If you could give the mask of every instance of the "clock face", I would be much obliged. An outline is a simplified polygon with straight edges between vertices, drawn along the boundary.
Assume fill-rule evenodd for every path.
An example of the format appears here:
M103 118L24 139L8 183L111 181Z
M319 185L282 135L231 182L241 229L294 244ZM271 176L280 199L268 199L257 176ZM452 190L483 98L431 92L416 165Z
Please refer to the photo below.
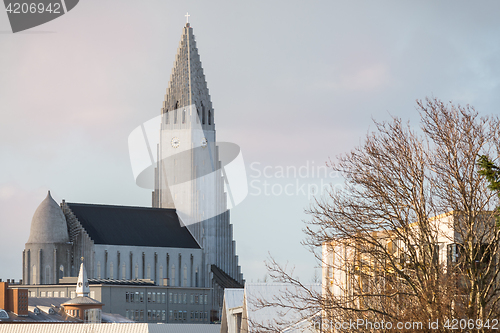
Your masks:
M205 138L203 138L201 142L202 147L205 148L207 147L207 139Z
M180 142L179 138L175 137L173 137L171 141L171 144L173 148L175 148L179 147L180 143Z

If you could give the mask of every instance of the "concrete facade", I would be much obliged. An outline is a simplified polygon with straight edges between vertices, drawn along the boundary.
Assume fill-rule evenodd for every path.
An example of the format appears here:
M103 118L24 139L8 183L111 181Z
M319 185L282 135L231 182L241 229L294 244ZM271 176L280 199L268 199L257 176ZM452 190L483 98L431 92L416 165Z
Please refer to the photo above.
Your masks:
M188 22L183 31L176 58L161 110L162 116L157 164L155 171L155 190L153 194L153 207L175 208L181 220L189 229L203 249L201 276L204 285L214 289L213 307L219 311L222 307L224 287L215 281L211 268L213 264L242 286L244 282L236 253L236 247L233 236L224 184L224 176L219 156L219 148L216 144L216 136L214 110L212 104L192 29Z

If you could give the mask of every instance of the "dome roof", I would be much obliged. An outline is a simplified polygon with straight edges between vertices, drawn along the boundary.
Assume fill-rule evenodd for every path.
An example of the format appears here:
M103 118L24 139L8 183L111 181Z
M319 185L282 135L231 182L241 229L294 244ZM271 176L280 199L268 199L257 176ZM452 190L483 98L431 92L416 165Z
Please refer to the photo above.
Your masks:
M32 219L29 239L27 243L64 243L69 242L69 238L66 221L65 217L61 209L51 196L49 191L46 197L38 207L35 212Z

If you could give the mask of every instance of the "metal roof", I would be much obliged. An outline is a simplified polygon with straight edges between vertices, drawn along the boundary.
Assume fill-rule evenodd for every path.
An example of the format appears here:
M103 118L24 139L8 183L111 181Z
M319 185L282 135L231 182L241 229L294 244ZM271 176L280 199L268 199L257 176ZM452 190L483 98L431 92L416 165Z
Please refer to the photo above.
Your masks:
M140 246L157 247L190 248L200 249L199 245L187 228L181 226L176 211L173 209L138 207L71 203L66 203L95 244Z
M71 323L51 324L0 324L0 331L3 333L77 333L86 333L90 332L95 333L220 333L220 325L210 324L158 324L136 323L115 323L93 324L75 324Z

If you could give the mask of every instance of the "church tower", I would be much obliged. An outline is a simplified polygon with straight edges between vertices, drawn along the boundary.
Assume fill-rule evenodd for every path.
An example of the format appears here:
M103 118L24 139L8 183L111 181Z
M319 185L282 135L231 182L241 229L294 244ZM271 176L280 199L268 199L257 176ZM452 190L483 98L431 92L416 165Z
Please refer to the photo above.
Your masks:
M161 109L161 118L160 143L157 150L158 162L155 172L155 189L153 193L153 207L168 208L175 208L181 221L190 231L203 249L203 268L200 273L205 287L212 287L214 298L213 303L214 309L222 306L223 289L242 287L244 282L236 254L232 227L227 206L227 196L224 190L224 172L220 165L219 148L216 144L215 115L193 33L192 27L186 22L182 35L171 76Z

